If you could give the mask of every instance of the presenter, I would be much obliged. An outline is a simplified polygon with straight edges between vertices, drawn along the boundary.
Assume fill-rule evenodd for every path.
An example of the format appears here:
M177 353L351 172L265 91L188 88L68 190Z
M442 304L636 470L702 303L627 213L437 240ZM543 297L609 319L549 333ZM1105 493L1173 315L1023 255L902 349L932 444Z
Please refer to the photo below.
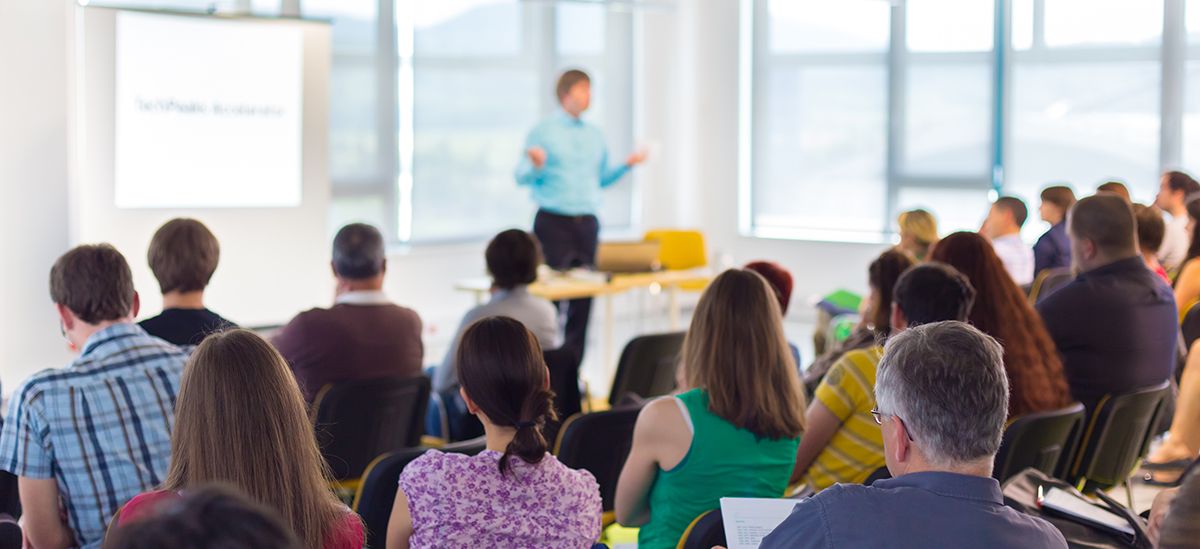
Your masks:
M634 152L620 165L610 167L605 139L599 128L580 118L590 105L590 77L580 70L568 70L559 77L556 90L561 108L533 128L528 136L524 153L516 172L517 183L531 187L533 200L538 204L533 230L541 244L546 264L555 269L593 266L598 242L599 225L596 215L601 203L603 189L617 182L634 166L645 161L645 151ZM570 300L567 305L563 348L575 349L582 358L591 305L591 298Z

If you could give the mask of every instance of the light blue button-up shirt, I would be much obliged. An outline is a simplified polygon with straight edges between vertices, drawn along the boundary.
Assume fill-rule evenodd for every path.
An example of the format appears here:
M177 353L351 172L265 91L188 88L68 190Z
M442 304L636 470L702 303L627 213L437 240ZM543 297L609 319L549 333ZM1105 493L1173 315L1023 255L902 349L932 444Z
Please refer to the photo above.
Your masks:
M596 214L601 204L601 190L619 181L630 169L629 165L610 166L604 136L598 127L568 114L561 109L531 129L526 141L526 149L536 146L546 150L546 161L541 169L535 168L524 151L515 174L518 184L531 186L533 198L540 208L562 215L581 215Z

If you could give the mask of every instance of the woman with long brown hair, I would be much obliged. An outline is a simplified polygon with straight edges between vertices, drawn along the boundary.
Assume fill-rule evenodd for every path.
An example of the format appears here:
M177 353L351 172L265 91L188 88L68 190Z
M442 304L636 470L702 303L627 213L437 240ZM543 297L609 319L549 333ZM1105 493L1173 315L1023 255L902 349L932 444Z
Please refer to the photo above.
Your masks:
M673 548L689 523L699 514L719 507L720 497L780 497L786 489L804 424L805 397L783 332L779 304L766 280L752 271L735 269L719 274L701 297L683 346L681 361L686 392L650 402L642 411L635 426L632 448L619 479L616 496L617 521L626 526L640 526L638 546L644 549Z
M521 547L590 548L600 534L602 505L597 482L590 472L569 469L547 452L548 442L542 432L547 422L556 420L549 388L549 373L536 337L519 320L495 315L473 323L463 332L456 358L461 395L469 412L478 417L484 428L487 448L475 457L430 450L408 465L401 475L386 538L387 549L442 547Z
M1004 346L1004 362L1010 386L1009 418L1063 408L1073 401L1066 381L1058 351L1041 318L1009 274L987 240L977 233L957 232L941 240L931 253L931 260L949 264L968 277L978 294L968 319L975 327L998 340Z
M329 488L327 469L319 451L301 391L282 356L267 342L250 331L237 329L210 335L194 351L183 373L176 405L170 466L161 490L138 495L121 512L122 523L150 514L165 501L176 499L179 492L215 482L230 485L261 504L275 510L308 549L358 549L364 544L362 520L338 501Z

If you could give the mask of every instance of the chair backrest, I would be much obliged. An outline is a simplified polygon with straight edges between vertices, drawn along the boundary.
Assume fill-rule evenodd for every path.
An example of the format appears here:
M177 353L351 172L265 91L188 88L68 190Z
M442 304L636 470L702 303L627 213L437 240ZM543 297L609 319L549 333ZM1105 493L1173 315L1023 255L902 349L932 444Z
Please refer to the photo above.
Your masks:
M683 270L707 266L707 254L703 232L692 230L674 230L664 229L645 232L644 240L659 242L659 262L664 269L673 270Z
M1200 302L1190 307L1184 317L1181 327L1183 338L1185 353L1190 351L1192 344L1198 339L1200 339Z
M382 548L386 546L386 531L398 488L398 478L405 467L428 450L425 446L401 450L382 455L369 464L364 472L362 481L354 499L353 510L362 517L366 530L367 538L367 547ZM486 437L477 438L443 446L440 450L447 453L460 453L468 455L476 455L486 449Z
M1026 415L1015 419L1005 430L999 451L995 458L992 476L1002 483L1013 475L1029 467L1035 468L1052 477L1063 453L1070 453L1074 445L1073 439L1084 419L1086 409L1079 402L1063 409Z
M1043 270L1038 274L1033 283L1029 293L1029 298L1030 302L1035 304L1061 287L1073 279L1074 275L1069 267L1058 267Z
M684 532L677 545L677 549L710 549L716 546L726 546L726 539L721 511L717 509L708 511L694 519Z
M367 466L353 504L353 509L362 518L366 533L367 547L385 548L387 527L398 489L398 478L405 467L424 453L428 448L418 447L388 453L378 457Z
M613 510L616 485L619 475L631 448L634 426L641 407L631 407L622 409L574 415L564 423L558 435L555 454L560 462L573 469L584 469L592 473L599 485L603 511Z
M667 394L674 390L678 359L685 335L684 331L664 334L647 335L636 337L626 345L620 356L609 399L610 406L617 406L627 394L631 393L642 399L646 399Z
M420 445L430 393L430 380L424 376L409 378L385 378L349 381L327 386L321 390L314 402L315 427L322 452L336 480L358 479L369 463L382 454Z
M563 420L581 411L582 396L579 387L579 369L581 361L579 353L573 349L566 348L543 350L543 356L549 370L551 390L555 393L554 403L559 418Z
M1146 454L1154 426L1157 422L1164 398L1170 389L1169 382L1123 394L1102 397L1085 426L1079 447L1066 480L1078 486L1085 493L1114 487L1123 483L1133 471L1136 462Z

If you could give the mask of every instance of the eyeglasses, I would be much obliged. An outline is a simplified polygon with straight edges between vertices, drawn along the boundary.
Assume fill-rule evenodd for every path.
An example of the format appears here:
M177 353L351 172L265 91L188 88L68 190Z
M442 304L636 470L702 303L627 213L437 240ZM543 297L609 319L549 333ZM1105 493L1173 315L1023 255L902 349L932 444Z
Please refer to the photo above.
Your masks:
M900 420L901 424L905 427L906 435L910 442L914 441L910 431L903 419L893 414L881 412L876 408L871 410L870 413L873 417L874 421L878 425L882 426L883 422L883 416L895 417Z

